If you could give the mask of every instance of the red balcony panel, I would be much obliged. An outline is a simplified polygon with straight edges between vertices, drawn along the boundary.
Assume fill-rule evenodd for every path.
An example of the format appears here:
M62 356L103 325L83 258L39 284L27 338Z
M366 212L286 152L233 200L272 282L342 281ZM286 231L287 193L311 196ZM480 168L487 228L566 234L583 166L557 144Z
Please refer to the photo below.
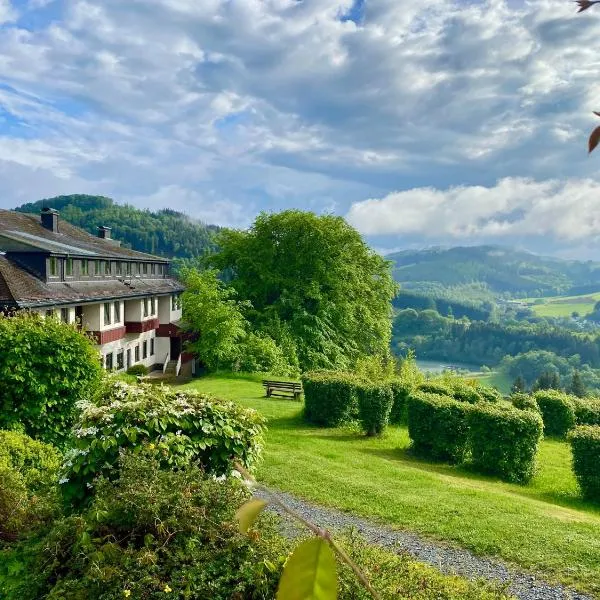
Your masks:
M120 340L125 336L126 332L126 326L121 326L116 328L104 331L94 331L90 332L95 339L97 344L101 345Z
M153 330L158 329L159 325L159 318L154 318L145 321L137 322L125 322L125 325L127 333L141 333Z
M172 323L167 324L160 324L157 329L156 333L157 337L176 337L180 335L181 331L178 326Z

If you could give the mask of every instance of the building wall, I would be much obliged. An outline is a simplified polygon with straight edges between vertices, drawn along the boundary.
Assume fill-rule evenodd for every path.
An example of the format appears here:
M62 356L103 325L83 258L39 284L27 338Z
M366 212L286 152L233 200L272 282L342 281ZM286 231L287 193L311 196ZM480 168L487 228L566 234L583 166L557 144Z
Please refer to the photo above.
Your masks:
M103 365L106 365L106 354L113 354L113 369L117 371L117 355L119 351L123 350L123 370L127 370L127 350L131 350L131 366L138 364L142 364L149 368L158 363L162 364L163 360L158 351L157 342L158 338L155 337L155 330L135 335L136 336L129 335L119 340L102 345L98 345L97 347L103 358ZM135 361L135 346L139 347L139 360ZM147 355L145 359L143 353L144 343L146 343ZM152 347L151 340L154 340L154 354L151 353Z

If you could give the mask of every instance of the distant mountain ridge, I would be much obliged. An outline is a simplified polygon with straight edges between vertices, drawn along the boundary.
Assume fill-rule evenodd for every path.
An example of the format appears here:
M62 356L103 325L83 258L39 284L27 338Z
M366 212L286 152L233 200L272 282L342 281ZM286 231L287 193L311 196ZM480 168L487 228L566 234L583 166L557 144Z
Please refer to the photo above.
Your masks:
M394 277L403 287L429 293L437 288L485 286L493 295L538 296L585 293L600 290L600 262L567 260L537 255L521 250L498 246L486 245L445 248L433 248L417 251L407 250L385 256L394 263Z
M60 211L60 217L73 224L95 235L99 226L108 226L112 228L112 236L121 241L124 246L140 251L171 258L181 258L185 259L197 257L215 248L215 234L219 231L219 227L202 223L172 209L165 209L155 212L139 209L129 205L117 204L109 197L75 194L44 199L16 207L16 211L27 213L39 213L42 208L50 207Z

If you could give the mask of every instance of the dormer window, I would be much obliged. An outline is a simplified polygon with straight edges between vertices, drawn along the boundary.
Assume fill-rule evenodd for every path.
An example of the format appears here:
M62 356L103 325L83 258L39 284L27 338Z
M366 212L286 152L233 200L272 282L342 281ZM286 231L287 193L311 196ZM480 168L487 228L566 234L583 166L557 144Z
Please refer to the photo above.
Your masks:
M81 275L83 276L87 276L89 275L88 266L88 261L86 260L81 260Z
M131 263L125 263L126 271L126 275L131 275Z
M96 276L100 276L100 261L93 261L94 263L94 275Z
M105 275L111 275L111 266L109 261L105 261L104 264L104 271Z
M116 274L117 276L121 276L122 274L122 263L120 262L116 262Z
M71 258L67 258L65 262L65 276L68 277L73 277L73 259Z
M146 275L147 275L147 270L148 266L147 263L143 263L143 274Z
M50 257L49 262L49 273L51 277L57 277L58 275L58 261L56 257Z

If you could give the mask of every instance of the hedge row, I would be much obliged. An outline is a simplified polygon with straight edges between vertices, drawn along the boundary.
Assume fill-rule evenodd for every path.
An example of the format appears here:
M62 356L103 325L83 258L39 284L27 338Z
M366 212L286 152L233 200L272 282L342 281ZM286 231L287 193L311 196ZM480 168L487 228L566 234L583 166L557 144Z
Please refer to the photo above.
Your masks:
M573 457L573 468L584 497L596 501L600 500L600 426L595 426L586 425L579 426L570 432L568 438L571 445Z
M436 394L450 397L458 401L473 404L481 402L499 402L502 398L500 394L497 390L480 385L475 382L471 383L457 377L426 381L418 386L418 390L422 392Z
M535 393L532 399L538 406L543 418L545 434L563 437L577 425L600 425L600 399L594 398L587 398L583 399L554 390L542 390Z
M416 453L434 459L458 463L465 462L469 456L477 469L483 472L495 474L507 481L526 482L534 475L538 447L543 431L543 423L539 414L531 410L520 410L507 403L480 402L473 404L459 401L448 396L417 391L410 396L408 403L408 427L413 449Z

